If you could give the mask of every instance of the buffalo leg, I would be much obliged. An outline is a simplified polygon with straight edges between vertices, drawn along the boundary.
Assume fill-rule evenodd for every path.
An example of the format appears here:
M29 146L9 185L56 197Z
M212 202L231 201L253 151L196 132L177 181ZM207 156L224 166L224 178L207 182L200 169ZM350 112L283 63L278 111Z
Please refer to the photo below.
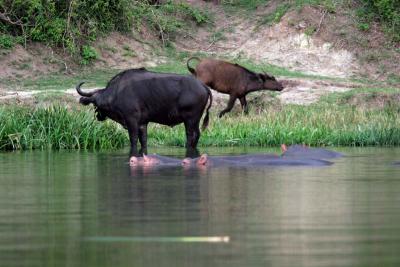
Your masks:
M133 156L139 156L139 154L137 152L137 145L139 128L136 119L133 119L132 118L125 120L125 121L127 125L128 132L131 145L130 153L130 157Z
M239 98L242 108L245 114L248 114L248 107L247 102L245 96L244 96L240 98Z
M141 148L139 152L140 155L147 154L147 124L143 124L139 126L139 141L141 145Z
M191 121L186 121L184 122L185 126L186 136L186 157L193 158L199 157L200 154L196 147L197 147L197 144L200 137L200 132L199 128L200 118L193 122Z
M196 148L200 135L199 125L199 121L196 122L198 123L185 122L186 138L187 138L186 143L186 147L189 148Z
M220 112L219 117L220 118L226 113L231 111L233 107L236 100L236 97L231 95L230 96L227 107L223 110Z
M190 158L196 158L200 156L199 150L196 147L195 149L191 148L187 148L186 150L186 154L185 157Z

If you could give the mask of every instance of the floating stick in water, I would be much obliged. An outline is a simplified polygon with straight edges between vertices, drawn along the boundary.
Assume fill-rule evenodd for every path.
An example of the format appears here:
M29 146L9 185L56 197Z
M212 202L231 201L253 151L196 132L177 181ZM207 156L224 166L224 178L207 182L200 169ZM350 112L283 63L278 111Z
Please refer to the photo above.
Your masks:
M88 237L84 239L85 241L96 242L173 242L194 243L227 243L231 240L229 236L199 236L177 237L135 237L103 236L96 237Z

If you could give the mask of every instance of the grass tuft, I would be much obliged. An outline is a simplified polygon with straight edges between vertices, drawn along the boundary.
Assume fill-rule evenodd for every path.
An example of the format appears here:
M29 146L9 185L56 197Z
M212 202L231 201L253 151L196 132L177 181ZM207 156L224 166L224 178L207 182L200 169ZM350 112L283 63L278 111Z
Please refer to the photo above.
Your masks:
M115 124L110 122L102 123L95 121L94 114L91 110L82 111L74 110L68 110L66 107L56 106L35 109L27 107L17 107L4 107L0 108L0 150L10 150L51 149L114 149L122 147L127 144L127 139L126 132Z

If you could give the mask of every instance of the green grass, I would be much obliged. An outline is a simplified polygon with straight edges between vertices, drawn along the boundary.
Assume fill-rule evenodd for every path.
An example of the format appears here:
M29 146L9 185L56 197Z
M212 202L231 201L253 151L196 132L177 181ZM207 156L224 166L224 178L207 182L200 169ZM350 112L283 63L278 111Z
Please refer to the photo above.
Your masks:
M290 8L290 5L287 3L280 3L276 8L274 12L263 17L259 23L257 24L261 25L265 24L270 25L277 23L279 23L281 19L286 13Z
M224 7L225 10L229 12L247 12L256 10L258 6L264 5L268 3L270 1L268 0L222 0L221 3Z
M391 109L380 111L355 109L351 107L343 107L328 105L318 105L309 107L299 106L285 106L278 110L268 109L260 113L247 116L230 114L226 118L220 119L212 118L210 128L201 135L200 146L277 146L283 143L288 144L307 144L315 146L379 146L400 145L400 118L399 113ZM154 124L149 131L149 141L151 145L183 146L185 141L183 127L168 129Z
M69 110L65 107L59 106L34 108L13 106L9 107L0 107L0 150L8 150L51 149L113 149L122 147L127 144L127 139L126 132L115 124L110 122L104 123L100 123L95 120L93 111L87 110L80 111L76 109Z
M400 84L400 75L395 74L391 73L393 74L389 74L388 77L388 83L392 85L395 85L399 86Z
M349 97L346 92L324 100L319 103L308 106L288 105L283 106L275 105L268 106L258 113L253 112L246 116L241 114L230 113L219 120L216 115L217 110L214 106L209 128L201 136L198 146L277 146L283 143L290 144L302 143L317 146L400 146L400 105L395 103L379 108L368 108L345 104ZM0 150L23 149L113 149L122 147L129 144L126 130L111 121L101 122L95 121L92 108L68 109L59 105L51 107L24 108L11 106L0 108ZM148 134L148 146L184 146L185 136L183 124L173 128L150 123Z

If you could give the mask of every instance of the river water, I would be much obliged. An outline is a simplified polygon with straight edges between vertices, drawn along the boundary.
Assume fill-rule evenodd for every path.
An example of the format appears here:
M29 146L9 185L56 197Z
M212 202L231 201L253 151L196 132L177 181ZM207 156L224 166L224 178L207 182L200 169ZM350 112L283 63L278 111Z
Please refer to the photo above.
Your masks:
M204 170L185 170L181 167L132 170L127 163L127 151L108 152L44 151L0 153L0 266L172 266L356 266L400 266L400 167L391 163L400 160L400 148L336 148L347 156L334 160L334 164L326 167L273 167L259 168L227 167ZM259 149L230 149L208 149L208 153L214 155L265 152ZM183 157L184 150L175 148L164 148L152 151L164 155Z

